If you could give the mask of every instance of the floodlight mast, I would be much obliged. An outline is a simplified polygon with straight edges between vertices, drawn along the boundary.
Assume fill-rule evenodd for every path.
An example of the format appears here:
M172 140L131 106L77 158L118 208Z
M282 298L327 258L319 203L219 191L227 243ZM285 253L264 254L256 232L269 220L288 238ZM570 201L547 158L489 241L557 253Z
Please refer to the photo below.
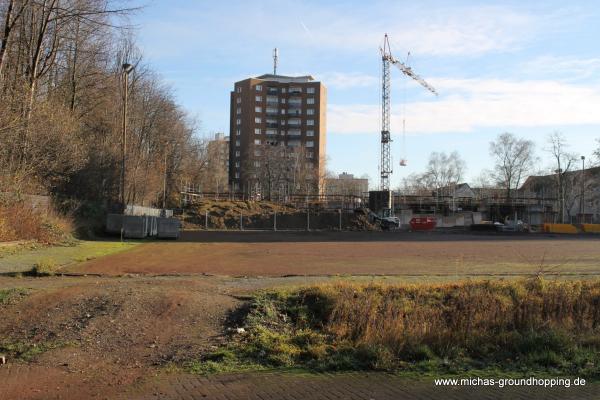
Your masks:
M390 179L393 172L391 162L391 154L390 145L391 141L390 124L391 105L390 94L390 64L394 64L406 75L419 83L428 90L437 96L438 94L434 88L418 75L408 66L394 58L391 52L388 36L385 33L383 46L380 49L382 60L382 90L381 113L381 149L380 172L380 190L387 191L390 189Z

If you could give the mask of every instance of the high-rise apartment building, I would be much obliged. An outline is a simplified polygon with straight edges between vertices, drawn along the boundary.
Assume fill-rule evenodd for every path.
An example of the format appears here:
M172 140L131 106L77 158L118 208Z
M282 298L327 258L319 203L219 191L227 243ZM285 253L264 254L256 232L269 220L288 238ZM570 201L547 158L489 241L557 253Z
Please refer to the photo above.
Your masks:
M236 82L231 93L229 157L229 180L233 191L256 194L263 198L268 198L276 195L308 192L319 193L321 189L321 178L324 174L324 167L326 136L326 87L309 76L292 77L279 75L268 74Z

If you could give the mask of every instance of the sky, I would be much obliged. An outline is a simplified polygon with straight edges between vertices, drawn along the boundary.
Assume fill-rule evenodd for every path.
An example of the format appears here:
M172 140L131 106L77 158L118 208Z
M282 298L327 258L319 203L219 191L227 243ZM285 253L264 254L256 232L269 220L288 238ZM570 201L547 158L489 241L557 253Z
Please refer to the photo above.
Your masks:
M173 89L177 100L199 123L198 136L209 137L216 132L229 132L229 94L236 81L272 72L272 49L279 49L279 73L285 75L312 75L328 88L327 121L327 168L336 173L346 172L371 177L371 187L377 187L380 144L381 57L379 51L385 32L389 35L392 52L396 58L405 61L409 52L408 64L439 92L436 97L392 67L391 97L392 107L391 127L394 170L392 186L396 188L407 175L424 171L431 152L459 152L468 166L464 181L473 181L486 169L493 168L493 160L489 154L489 143L504 131L535 141L540 170L551 170L551 160L547 151L547 136L554 131L562 131L569 144L569 151L590 160L600 134L600 5L595 1L295 1L259 1L147 0L144 9L132 16L136 37L147 61ZM407 158L407 167L399 167L399 160Z

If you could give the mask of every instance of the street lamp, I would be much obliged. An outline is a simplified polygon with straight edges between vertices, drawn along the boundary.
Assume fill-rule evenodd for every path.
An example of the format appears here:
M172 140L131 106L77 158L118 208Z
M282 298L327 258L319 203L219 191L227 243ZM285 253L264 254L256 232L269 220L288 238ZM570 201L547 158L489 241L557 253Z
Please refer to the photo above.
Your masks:
M122 73L124 85L124 94L122 122L122 154L121 177L121 190L120 197L122 208L123 214L125 214L126 208L125 181L126 183L126 154L127 144L126 140L127 124L128 89L128 75L133 71L134 67L133 65L126 63L122 64Z
M558 183L558 188L557 199L559 204L560 210L560 223L564 223L564 193L562 183L562 179L561 175L563 171L560 167L554 171L557 175Z
M582 155L581 158L582 162L581 183L581 202L580 206L581 212L581 219L584 224L585 222L585 156Z

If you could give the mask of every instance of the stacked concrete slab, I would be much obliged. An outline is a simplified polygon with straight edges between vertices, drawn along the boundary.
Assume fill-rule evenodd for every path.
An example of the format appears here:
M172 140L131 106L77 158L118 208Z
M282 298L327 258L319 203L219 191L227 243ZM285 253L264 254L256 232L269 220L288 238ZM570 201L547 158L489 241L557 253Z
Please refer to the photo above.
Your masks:
M126 238L137 239L150 238L154 237L159 238L163 238L178 239L180 231L180 223L177 219L173 218L160 217L144 215L140 216L134 215L109 214L107 217L106 228L106 232L110 234L121 234Z

